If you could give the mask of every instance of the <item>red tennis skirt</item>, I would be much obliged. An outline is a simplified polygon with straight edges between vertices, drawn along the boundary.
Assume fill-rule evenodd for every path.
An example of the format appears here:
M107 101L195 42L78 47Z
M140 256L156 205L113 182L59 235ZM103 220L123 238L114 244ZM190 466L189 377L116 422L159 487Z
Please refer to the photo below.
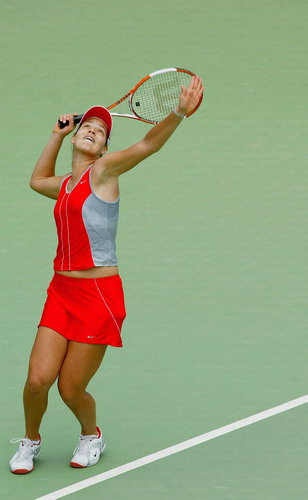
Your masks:
M104 344L122 348L121 328L126 315L122 281L119 275L99 278L72 278L55 273L47 291L47 296L39 326L44 326L54 330L69 340L91 344Z

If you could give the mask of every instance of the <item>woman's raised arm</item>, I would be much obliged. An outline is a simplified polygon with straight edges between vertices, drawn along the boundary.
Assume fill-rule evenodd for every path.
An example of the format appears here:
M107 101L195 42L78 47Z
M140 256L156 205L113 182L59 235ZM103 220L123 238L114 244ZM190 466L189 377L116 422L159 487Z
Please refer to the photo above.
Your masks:
M59 119L63 121L69 120L69 124L66 128L61 129L57 120L52 132L51 136L38 161L33 171L30 181L30 187L37 192L52 199L57 199L61 183L63 176L55 176L55 170L57 157L63 142L64 137L74 130L75 125L71 115L63 115Z

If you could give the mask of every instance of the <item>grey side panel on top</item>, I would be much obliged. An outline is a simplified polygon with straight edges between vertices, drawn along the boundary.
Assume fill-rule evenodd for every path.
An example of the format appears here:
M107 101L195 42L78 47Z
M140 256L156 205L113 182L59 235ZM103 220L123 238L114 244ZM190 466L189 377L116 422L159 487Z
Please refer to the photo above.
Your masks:
M86 230L89 238L92 256L95 266L112 266L117 265L116 247L115 240L117 231L119 208L119 200L115 203L104 202L92 194L86 199L82 209L82 215Z

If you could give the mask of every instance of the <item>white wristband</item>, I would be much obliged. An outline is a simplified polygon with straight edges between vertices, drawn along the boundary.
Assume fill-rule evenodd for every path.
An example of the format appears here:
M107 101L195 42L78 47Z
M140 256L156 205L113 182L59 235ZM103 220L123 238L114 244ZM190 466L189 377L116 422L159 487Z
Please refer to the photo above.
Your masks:
M182 119L186 118L186 115L181 114L176 111L176 109L173 109L172 112L177 116Z

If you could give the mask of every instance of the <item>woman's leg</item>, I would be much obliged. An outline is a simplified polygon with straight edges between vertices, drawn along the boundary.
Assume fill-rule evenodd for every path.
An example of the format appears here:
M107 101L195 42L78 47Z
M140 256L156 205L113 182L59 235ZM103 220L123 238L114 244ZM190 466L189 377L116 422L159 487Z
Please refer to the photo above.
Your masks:
M69 341L67 352L59 375L58 384L59 392L64 402L72 411L80 423L81 427L81 433L84 435L92 435L97 434L96 425L96 406L95 401L91 395L85 391L89 382L98 369L103 359L107 346L95 344L87 344Z
M62 336L56 332L46 327L40 326L33 347L30 358L28 375L24 390L24 407L26 431L26 436L32 440L37 440L41 421L47 407L49 390L58 376L66 354L68 346L68 341Z

